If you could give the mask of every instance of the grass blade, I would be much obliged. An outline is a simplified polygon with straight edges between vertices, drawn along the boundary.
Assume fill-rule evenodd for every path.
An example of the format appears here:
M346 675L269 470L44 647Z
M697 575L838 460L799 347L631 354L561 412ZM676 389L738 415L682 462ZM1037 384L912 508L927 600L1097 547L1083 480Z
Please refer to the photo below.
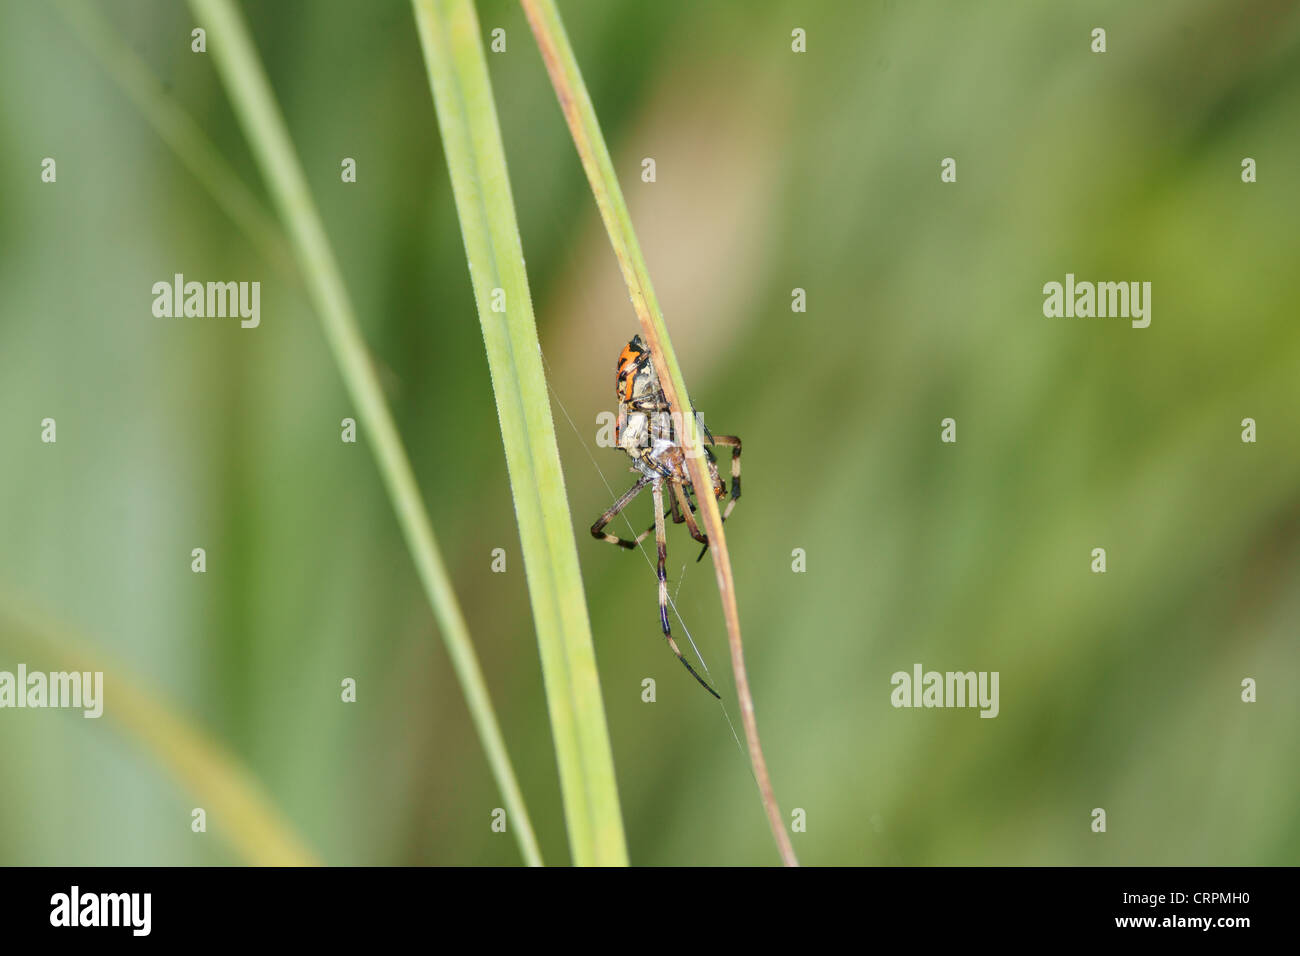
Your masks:
M704 490L711 487L704 456L699 453L699 436L690 401L596 115L553 0L521 0L608 232L669 405L681 418L686 447L697 451L687 457L693 485ZM696 495L704 529L709 539L726 624L733 671L751 763L761 799L783 862L787 865L798 865L770 780L758 733L754 706L745 667L734 581L720 513L715 499L708 493Z
M538 847L458 602L455 597L410 463L379 385L340 272L270 85L241 15L230 0L191 0L191 7L208 32L210 51L286 229L318 316L370 444L399 523L437 621L507 811L523 857L531 865L541 865Z
M470 0L414 0L413 4L459 216L497 404L538 639L573 860L577 865L624 865L627 860L615 778L578 559L503 148L476 14ZM505 294L505 312L493 311L494 290Z

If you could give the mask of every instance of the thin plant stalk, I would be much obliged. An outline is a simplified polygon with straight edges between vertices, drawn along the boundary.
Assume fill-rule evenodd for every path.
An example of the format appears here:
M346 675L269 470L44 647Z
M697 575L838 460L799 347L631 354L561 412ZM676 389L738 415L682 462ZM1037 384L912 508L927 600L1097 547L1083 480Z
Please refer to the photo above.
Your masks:
M496 401L538 641L573 863L580 865L626 865L627 857L614 770L580 569L504 153L477 16L470 0L414 0L413 5L456 203Z
M521 0L610 238L667 401L680 422L688 453L687 461L692 483L698 489L712 488L693 410L667 331L595 111L553 0ZM712 494L700 493L696 498L712 555L727 630L732 666L753 773L775 842L784 865L798 865L770 779L760 741L752 695L746 673L734 580L720 512Z
M84 0L57 0L57 7L109 75L219 206L258 248L265 258L282 266L292 266L292 260L281 228L225 160L202 128L164 88L145 63L116 32L99 7Z
M454 592L408 457L384 397L320 216L311 198L306 179L242 15L230 0L190 0L191 7L207 31L209 49L291 241L310 296L372 451L441 633L506 809L510 825L526 863L540 866L540 853L460 607Z

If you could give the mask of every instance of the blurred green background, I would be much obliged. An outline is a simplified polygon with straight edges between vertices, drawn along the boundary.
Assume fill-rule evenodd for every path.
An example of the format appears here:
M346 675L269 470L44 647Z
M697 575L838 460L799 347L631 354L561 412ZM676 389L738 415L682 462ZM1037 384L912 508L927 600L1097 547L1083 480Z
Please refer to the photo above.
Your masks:
M1300 13L1286 2L1074 3L586 3L560 5L615 160L692 395L714 432L744 437L746 492L728 528L759 721L781 807L808 814L795 846L805 864L1293 864L1300 860L1300 646L1300 337L1295 304L1300 296ZM293 265L264 256L165 145L52 4L9 0L0 15L0 613L29 607L58 622L51 640L94 648L240 757L306 844L327 864L515 864L515 841L489 829L498 796L367 446L340 443L339 420L354 415ZM309 177L450 564L547 862L568 860L539 665L490 383L430 93L406 2L242 4ZM591 541L587 525L630 479L620 453L594 446L597 413L613 409L614 362L636 321L543 67L516 3L480 2L482 29L505 28L508 52L489 57L550 382L578 430L555 408L633 863L766 864L777 861L748 768L725 717L671 657L658 633L654 573L640 557ZM0 710L0 863L239 863L223 818L190 832L191 795L120 726L104 721L60 711ZM136 0L103 5L104 15L260 198L266 194L209 58L189 51L194 19L183 4ZM669 584L739 728L713 572L681 527L670 528ZM261 328L243 331L234 320L154 319L150 286L179 272L194 280L261 280ZM919 662L928 669L1000 671L1000 714L891 708L889 675ZM1043 318L1041 287L1070 271L1080 279L1152 281L1153 322ZM0 623L0 670L43 663L12 625ZM44 417L58 419L58 444L39 442ZM1240 702L1242 678L1259 680L1258 703ZM342 157L357 159L358 183L340 183ZM1108 573L1090 573L1092 548L1107 548ZM940 420L957 419L958 443L940 443ZM1092 807L1108 810L1108 833L1090 832ZM957 159L958 183L939 182L942 158ZM191 548L207 548L208 572L190 572ZM339 702L342 678L358 680L358 702ZM39 181L43 157L57 159L57 184ZM1107 29L1108 53L1089 52L1095 26ZM1258 443L1240 441L1242 418L1257 419ZM792 28L806 29L808 53L790 52ZM641 702L642 678L657 678L658 702ZM1258 161L1258 183L1240 182L1245 156ZM807 290L807 313L790 311L792 288ZM657 182L640 181L645 156L657 160ZM807 573L792 573L792 549L807 551Z

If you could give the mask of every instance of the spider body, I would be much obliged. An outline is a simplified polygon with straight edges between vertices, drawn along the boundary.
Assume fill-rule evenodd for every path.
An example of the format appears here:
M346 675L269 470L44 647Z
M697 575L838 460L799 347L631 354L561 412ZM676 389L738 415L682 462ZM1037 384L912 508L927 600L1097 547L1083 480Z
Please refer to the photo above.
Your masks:
M637 336L621 352L617 368L616 390L619 400L619 411L616 422L616 444L633 459L635 470L651 480L657 476L680 485L691 495L694 491L686 460L686 452L680 441L672 413L667 402L649 352ZM724 497L727 489L719 474L713 454L706 447L707 465L716 499ZM704 428L706 446L713 439Z
M619 402L615 436L617 446L631 458L638 481L591 526L592 536L627 549L634 549L653 531L656 535L658 555L659 605L661 629L672 650L692 675L716 698L718 694L699 676L681 654L671 634L667 606L665 519L670 513L674 523L685 523L693 538L704 545L699 558L707 551L708 539L699 528L694 516L696 492L687 465L687 452L680 439L674 416L661 386L649 351L636 335L621 352L616 368L616 392ZM728 493L710 446L732 448L731 494L721 518L726 521L740 496L740 468L741 440L735 436L713 436L701 422L699 428L713 495L720 500ZM633 541L604 532L604 528L648 485L653 492L655 523ZM668 493L669 507L665 512L664 501L665 485Z

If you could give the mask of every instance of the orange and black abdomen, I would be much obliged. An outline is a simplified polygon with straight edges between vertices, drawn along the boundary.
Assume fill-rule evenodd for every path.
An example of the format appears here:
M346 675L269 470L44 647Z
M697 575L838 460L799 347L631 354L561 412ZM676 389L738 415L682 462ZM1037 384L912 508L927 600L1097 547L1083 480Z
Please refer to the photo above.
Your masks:
M621 352L617 365L616 392L620 401L629 402L632 398L637 372L643 364L648 354L642 345L638 335Z

